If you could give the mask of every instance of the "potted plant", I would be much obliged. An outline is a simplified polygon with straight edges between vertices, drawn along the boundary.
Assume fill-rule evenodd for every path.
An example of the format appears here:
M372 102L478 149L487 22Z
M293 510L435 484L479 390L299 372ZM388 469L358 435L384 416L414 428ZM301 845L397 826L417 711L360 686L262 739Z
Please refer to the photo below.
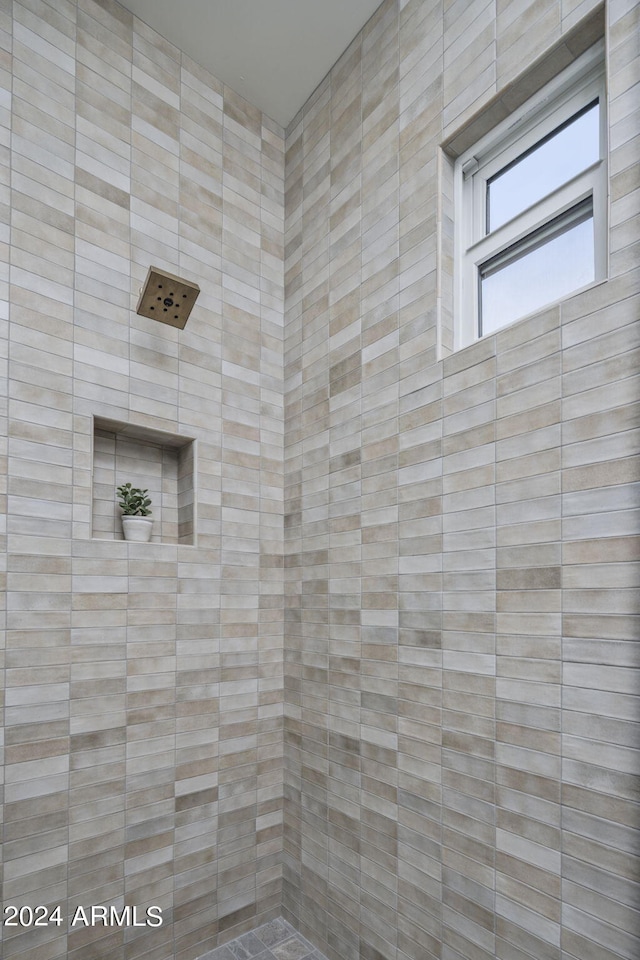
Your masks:
M151 499L147 496L148 490L134 487L128 482L118 487L119 505L122 509L122 523L124 539L129 541L148 542L151 536L153 520L150 516Z

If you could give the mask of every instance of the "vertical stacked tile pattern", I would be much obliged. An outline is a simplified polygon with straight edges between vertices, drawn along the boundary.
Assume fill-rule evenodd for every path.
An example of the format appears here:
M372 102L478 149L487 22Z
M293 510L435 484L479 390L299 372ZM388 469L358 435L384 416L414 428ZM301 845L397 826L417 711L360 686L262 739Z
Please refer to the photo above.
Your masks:
M557 0L464 3L386 0L288 129L286 172L286 502L285 911L334 960L495 960L630 960L639 951L637 813L632 791L638 775L637 609L630 591L636 577L637 438L635 431L637 320L637 119L637 3L608 4L611 162L610 278L607 282L458 353L452 353L452 197L450 165L438 148L465 129L477 130L505 114L498 97L537 61L553 72L597 37L598 3ZM323 149L328 139L332 192L323 190Z
M74 397L76 420L84 442L76 455L74 483L85 492L81 504L75 504L73 560L74 583L71 641L71 688L70 878L66 913L81 905L127 897L124 863L131 849L129 824L134 814L126 809L127 755L138 727L128 731L129 658L135 655L128 650L128 560L125 545L97 544L87 538L100 535L97 515L91 516L90 486L92 466L96 483L101 479L91 448L92 417L103 410L118 420L128 419L129 329L131 258L130 214L131 208L132 82L133 34L131 16L114 5L110 9L90 2L78 6L76 86L76 147L74 325ZM124 932L78 927L68 935L69 955L108 948L118 955L124 948ZM108 480L119 485L128 478L113 469ZM142 486L159 486L159 472L156 467L154 481Z
M328 480L321 478L323 497L329 499L328 540L322 543L316 568L328 595L328 636L327 651L328 728L327 800L328 840L327 909L335 944L348 942L348 956L358 956L358 933L349 932L345 919L361 900L361 824L357 812L360 800L362 760L359 739L361 708L357 677L361 668L361 531L359 504L362 493L361 372L361 209L362 149L359 124L362 114L362 40L359 36L343 55L332 80L331 105L326 124L337 125L344 131L339 150L334 150L334 138L324 131L329 150L325 163L329 178L329 273L334 291L328 302L328 330L325 317L325 337L329 352L329 377L325 436ZM317 911L313 916L321 936L325 925Z
M608 7L610 50L610 180L611 200L610 291L601 286L596 297L577 296L562 306L563 388L562 506L563 571L562 626L563 688L561 728L563 765L562 904L562 949L571 957L631 958L640 950L637 905L638 857L637 780L639 659L637 586L638 486L636 427L633 411L637 409L638 290L637 229L633 240L629 228L637 210L638 186L630 155L638 138L638 106L629 83L640 76L637 55L631 55L628 41L640 25L638 5L613 2Z
M482 960L494 956L495 932L493 901L495 882L495 592L496 588L495 561L496 533L495 483L496 414L495 391L496 348L494 338L487 338L473 351L462 351L446 359L443 365L443 673L442 778L443 942L464 955L473 949Z
M598 6L591 0L486 1L386 0L289 127L285 160L283 131L111 0L8 0L0 5L3 177L3 451L6 461L6 615L3 796L3 903L60 905L66 919L78 905L162 906L162 928L3 928L2 955L19 958L193 959L281 911L335 960L634 960L640 949L637 904L638 648L635 598L637 545L637 54L638 4L624 0L607 4L611 207L609 281L457 354L451 354L451 179L439 148L564 36L568 41L547 62L562 62L573 50L574 28ZM106 486L121 482L93 416L194 439L197 476L170 476L159 445L150 461L168 519L178 495L196 500L195 543L124 544L104 510ZM184 332L136 316L132 309L150 261L199 281L203 291Z
M393 467L398 448L384 443L397 432L398 392L396 369L399 358L399 228L397 214L399 198L399 108L397 95L388 96L388 91L398 91L399 47L395 8L382 4L362 33L361 318L361 351L356 379L360 381L362 449L360 501L352 501L350 513L360 517L362 548L361 585L360 748L361 758L360 955L374 955L395 949L398 884L396 851L400 785L397 759L399 734L398 565L398 494ZM392 460L375 464L383 450L392 454ZM358 582L350 590L358 597Z
M9 334L10 250L9 246L11 223L11 167L10 144L11 131L12 39L13 27L9 11L5 7L0 12L0 88L2 101L1 112L2 119L1 124L2 137L1 152L1 185L2 197L0 221L2 225L2 253L0 260L2 265L1 324L2 333L0 337L2 374L0 393L2 399L0 456L2 465L0 469L3 522L0 531L0 575L2 582L0 665L2 672L2 692L0 696L0 707L4 715L5 702L6 624L7 548L8 428L8 366ZM0 738L2 773L0 780L0 809L4 809L5 757L6 734L3 722ZM3 882L4 851L0 849L0 883Z
M399 255L398 369L398 418L386 442L397 454L398 522L396 547L392 528L386 538L386 554L398 553L398 695L397 956L439 957L442 936L441 763L442 731L442 532L442 371L436 360L437 240L437 181L432 139L441 126L443 50L442 13L439 4L406 3L399 8ZM386 486L392 484L396 465L392 459L386 467ZM393 836L392 822L386 831ZM425 314L425 300L431 305Z
M324 381L324 371L330 363L327 329L329 310L328 292L330 267L329 88L325 81L315 92L309 104L310 123L304 123L301 134L302 176L300 185L302 200L302 367L301 372L304 392L302 422L302 476L307 492L302 504L305 511L302 533L309 550L309 560L304 564L300 598L303 635L311 641L302 646L300 661L300 694L302 703L307 705L301 729L301 794L303 798L299 839L303 866L301 897L314 929L317 916L323 920L329 905L327 900L329 856L325 825L328 809L328 744L330 721L328 698L329 610L328 556L330 543L329 527L332 477L341 467L329 463L329 383ZM315 936L324 928L320 923Z
M72 619L73 401L74 152L75 148L76 8L69 4L58 10L21 5L12 9L4 6L5 13L14 13L12 50L14 74L11 105L11 214L8 447L7 560L6 764L5 768L4 903L62 903L66 914L67 871L73 844L69 814L73 783L70 743L72 711L71 640ZM46 929L9 930L2 948L5 955L45 952L60 956L65 950L65 931L53 926Z
M9 396L3 454L8 453L7 568L6 750L4 809L4 904L61 906L62 926L3 930L3 957L194 958L280 911L282 835L283 571L283 371L284 139L280 129L112 0L2 3L3 243L3 354L3 396ZM184 332L137 316L134 308L150 262L197 281L203 290ZM125 544L114 521L115 486L146 467L160 522L152 544ZM159 928L66 926L77 905L161 906L165 923ZM196 477L174 448L135 436L194 440ZM93 426L95 417L135 426L139 432L128 441ZM196 530L179 537L180 506L195 498Z
M559 311L556 307L538 316L535 338L525 324L502 331L496 338L497 435L496 440L497 581L496 782L496 955L509 957L516 946L524 946L531 955L557 954L560 944L559 871L561 812L561 751L559 725L561 698L561 474L561 369Z

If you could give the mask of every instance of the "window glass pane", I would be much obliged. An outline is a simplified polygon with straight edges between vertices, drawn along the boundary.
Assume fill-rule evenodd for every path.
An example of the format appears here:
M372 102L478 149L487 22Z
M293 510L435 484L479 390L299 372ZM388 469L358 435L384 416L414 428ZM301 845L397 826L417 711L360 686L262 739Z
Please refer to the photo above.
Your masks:
M595 279L593 214L591 210L577 224L574 216L568 225L562 224L537 244L529 243L525 253L516 250L512 256L496 258L498 265L487 264L480 272L480 335L486 335L568 294Z
M496 175L487 183L487 232L494 230L531 205L541 199L599 159L599 106L597 101Z

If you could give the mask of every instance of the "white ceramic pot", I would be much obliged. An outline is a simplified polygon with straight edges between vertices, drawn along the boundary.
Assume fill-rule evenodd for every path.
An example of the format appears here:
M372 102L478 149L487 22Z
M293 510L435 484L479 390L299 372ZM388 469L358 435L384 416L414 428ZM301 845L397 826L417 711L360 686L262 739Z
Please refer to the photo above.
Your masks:
M122 516L122 523L124 539L128 541L147 542L151 539L153 519L148 517L136 516Z

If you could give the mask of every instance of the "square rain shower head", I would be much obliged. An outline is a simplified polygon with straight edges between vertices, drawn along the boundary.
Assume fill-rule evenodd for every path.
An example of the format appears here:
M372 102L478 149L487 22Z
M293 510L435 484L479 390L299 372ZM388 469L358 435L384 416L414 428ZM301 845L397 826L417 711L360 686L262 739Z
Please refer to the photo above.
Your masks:
M137 314L183 329L200 290L198 285L189 281L182 279L152 266L149 270L136 307Z

